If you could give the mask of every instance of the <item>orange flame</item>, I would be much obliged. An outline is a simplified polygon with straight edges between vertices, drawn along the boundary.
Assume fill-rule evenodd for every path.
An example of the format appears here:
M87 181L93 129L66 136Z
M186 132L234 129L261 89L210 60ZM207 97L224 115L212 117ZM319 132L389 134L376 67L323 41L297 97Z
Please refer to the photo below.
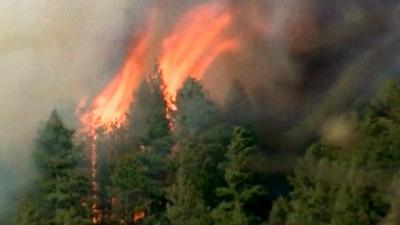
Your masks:
M177 91L182 85L184 81L187 77L191 76L197 79L201 79L208 68L218 56L227 51L236 49L238 46L238 40L227 35L227 31L232 24L232 10L223 7L215 1L195 8L184 15L172 32L163 42L163 49L159 63L165 77L167 93L174 99Z
M201 79L206 71L218 56L228 51L237 49L239 45L239 41L235 38L230 36L228 31L232 24L233 16L233 10L222 4L225 1L213 1L213 2L198 6L186 13L178 22L170 34L162 41L163 47L161 51L158 63L163 71L166 88L166 92L173 101L177 92L186 78L191 76L197 79ZM123 124L133 98L132 93L136 89L141 78L147 66L145 60L150 53L150 43L152 30L148 30L140 38L137 44L131 51L121 69L103 91L94 99L89 112L81 116L81 121L87 130L94 130L102 126L106 132L111 131L114 126L118 127ZM172 103L168 101L169 107L174 108Z
M225 52L237 49L240 41L228 34L233 22L233 10L224 5L225 1L213 1L197 7L184 14L173 29L171 33L163 39L158 64L163 71L169 108L174 109L173 101L177 91L181 87L184 80L190 76L200 80L206 71L216 58ZM92 142L89 148L89 158L91 162L92 182L92 190L95 201L92 206L94 224L98 224L97 195L97 184L96 180L97 174L96 129L103 128L106 133L111 132L114 127L119 127L124 124L129 109L133 99L133 93L149 65L147 61L152 52L159 52L150 49L152 37L155 15L153 10L150 18L147 29L140 37L119 71L101 93L95 97L89 106L89 110L82 114L80 118L84 133L91 138ZM146 214L139 212L134 214L134 220L142 218ZM82 109L87 100L83 100L77 108Z
M132 218L134 222L138 222L139 221L145 219L146 215L146 214L145 210L137 210L139 211L134 211L132 214Z
M93 101L91 111L85 114L81 117L81 120L85 126L90 126L90 129L102 127L105 127L106 131L111 128L112 125L119 126L124 123L126 112L127 112L132 101L132 95L135 88L137 87L144 70L145 64L143 60L149 47L150 38L148 33L145 33L140 39L136 47L132 49L127 59L124 63L120 71L116 75L115 77L97 97Z
M103 128L106 133L112 131L113 127L119 127L125 122L126 114L132 101L134 89L137 87L146 66L146 61L151 40L151 30L147 29L140 37L136 46L132 49L122 67L112 80L100 94L95 97L91 105L90 111L85 112L80 118L81 123L83 126L83 132L89 137L88 156L90 161L91 173L91 188L93 200L91 209L92 213L92 224L99 224L101 211L98 208L98 200L97 167L97 154L96 143L97 135L96 128ZM78 105L78 109L83 109L87 99L83 99Z

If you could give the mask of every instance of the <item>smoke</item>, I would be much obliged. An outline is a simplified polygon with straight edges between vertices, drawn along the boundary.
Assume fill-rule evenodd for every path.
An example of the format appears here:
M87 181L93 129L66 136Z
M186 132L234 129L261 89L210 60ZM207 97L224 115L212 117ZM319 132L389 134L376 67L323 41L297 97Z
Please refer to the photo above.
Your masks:
M222 5L227 4L237 9L236 26L230 32L241 40L242 45L240 51L220 57L208 70L204 82L212 98L222 105L232 79L238 80L245 88L254 107L254 117L260 127L290 131L295 136L325 128L324 123L346 109L357 96L369 94L383 77L398 71L399 55L399 4L393 0L358 0L354 1L340 0L231 0L221 1ZM60 109L69 127L75 127L74 114L77 103L85 96L90 98L100 91L117 70L128 51L131 42L147 18L147 13L152 6L158 6L161 24L157 28L159 37L169 31L179 16L191 6L210 1L200 0L169 1L165 0L125 0L111 1L105 0L67 1L35 0L13 1L0 1L0 70L1 74L0 91L0 205L5 203L3 199L24 186L26 178L30 176L29 155L32 143L41 121L45 120L52 109ZM12 179L1 179L12 176L9 171L13 173Z
M77 103L83 96L90 96L99 91L114 72L122 60L126 51L125 47L132 37L132 32L142 16L146 1L133 1L125 0L113 1L101 0L75 1L30 0L17 1L8 0L0 2L0 71L1 75L0 88L0 208L10 208L8 200L18 191L28 186L28 179L34 175L31 171L30 160L30 153L36 132L42 121L46 120L50 112L55 108L61 111L69 128L74 126L74 111ZM0 212L0 217L6 212Z
M279 130L293 138L303 140L311 134L320 132L331 117L345 112L361 96L371 95L383 79L398 74L400 60L399 5L398 1L354 1L336 0L327 2L323 0L285 0L281 1L268 0L264 1L231 1L235 4L243 6L240 18L235 33L243 39L244 46L238 56L228 56L210 70L206 78L206 83L213 98L223 103L230 79L239 80L247 89L255 110L254 116L260 130L264 131L262 139L268 139Z

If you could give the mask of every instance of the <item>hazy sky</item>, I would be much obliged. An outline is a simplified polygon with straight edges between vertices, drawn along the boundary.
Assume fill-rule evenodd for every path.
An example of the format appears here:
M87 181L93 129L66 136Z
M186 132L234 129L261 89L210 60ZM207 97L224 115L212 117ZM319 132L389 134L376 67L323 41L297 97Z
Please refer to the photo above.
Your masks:
M21 1L5 0L0 2L0 138L0 151L9 153L11 149L10 144L28 143L40 122L46 118L51 110L55 107L72 110L77 99L95 92L103 85L105 80L110 76L123 55L123 44L128 35L133 29L128 27L132 25L136 13L138 15L143 4L139 1L120 0L116 1L102 0L69 1L39 0L25 0Z
M322 133L334 140L342 138L337 134L347 130L346 121L343 117L326 119L349 106L357 95L371 91L374 83L384 76L392 74L398 66L400 48L399 9L394 7L392 0L365 0L361 1L331 0L225 0L244 5L234 31L245 41L246 50L226 60L229 66L208 71L205 83L211 94L224 99L222 88L231 77L240 80L250 94L256 114L255 118L260 127L269 126L276 120L276 127L290 120L289 128L298 126L304 118L304 123L292 132L296 135L311 131L322 125ZM167 31L182 12L195 3L210 1L202 0L0 0L0 209L2 204L8 205L7 199L28 184L27 178L34 174L29 168L31 144L40 125L54 108L61 110L64 119L70 127L77 103L85 96L90 97L100 90L115 72L123 60L129 44L148 11L148 4L159 3L159 11L162 18L162 27L158 28L160 33ZM6 161L10 170L2 171L2 163Z

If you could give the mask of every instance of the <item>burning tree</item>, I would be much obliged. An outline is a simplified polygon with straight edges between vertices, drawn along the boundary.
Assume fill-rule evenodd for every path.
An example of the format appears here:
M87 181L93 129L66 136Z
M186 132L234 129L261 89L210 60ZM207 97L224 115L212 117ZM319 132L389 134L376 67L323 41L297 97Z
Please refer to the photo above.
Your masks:
M161 72L157 67L154 72L143 80L135 96L134 107L132 111L128 114L126 127L127 143L120 151L120 156L113 176L113 180L116 190L116 197L119 202L119 210L124 224L131 224L135 220L142 219L149 223L152 221L163 221L163 214L166 202L165 191L167 172L166 160L172 145L172 138L167 115L168 111L167 102L165 98L165 88ZM143 212L143 216L137 217L138 212Z

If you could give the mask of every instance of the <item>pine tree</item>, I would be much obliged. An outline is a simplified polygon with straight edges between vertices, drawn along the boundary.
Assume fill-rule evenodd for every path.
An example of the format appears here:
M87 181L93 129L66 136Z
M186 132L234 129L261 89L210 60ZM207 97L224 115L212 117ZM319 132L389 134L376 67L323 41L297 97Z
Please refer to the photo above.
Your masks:
M40 130L36 143L36 147L34 153L34 161L39 173L38 179L34 182L36 187L36 192L30 193L20 201L17 219L17 224L23 225L34 224L77 225L82 225L89 224L89 219L88 210L84 206L87 202L87 198L89 191L89 185L83 173L79 168L81 162L81 158L79 150L73 143L73 131L66 128L62 122L57 112L53 111L49 119L42 130Z
M141 210L145 210L147 214L147 220L157 215L152 214L153 203L157 203L158 199L162 198L164 194L159 180L154 179L154 172L160 169L157 165L150 162L148 162L148 158L140 153L136 153L132 154L126 155L120 158L112 180L118 189L118 194L117 196L120 202L121 207L120 208L122 217L125 222L124 224L132 224L133 222L132 213Z
M396 179L396 175L400 168L400 123L398 119L400 112L400 85L393 81L388 81L374 99L357 106L352 115L354 133L350 144L339 147L330 145L320 140L307 151L304 157L300 160L290 181L293 190L290 194L290 198L285 200L286 204L279 206L277 201L274 207L275 211L270 217L270 225L279 220L278 224L293 225L302 225L325 224L341 225L358 224L364 225L386 223L393 223L393 218L396 218L396 213L392 211L389 215L390 207L397 208L396 197L391 202L391 194L387 187ZM277 212L282 212L278 218Z
M182 172L182 169L179 169L176 175L176 180L174 184L169 188L168 195L171 202L167 208L167 215L169 220L171 224L178 225L209 225L213 223L209 215L209 209L206 205L200 194L192 183L190 179Z
M178 91L177 102L177 111L175 115L176 121L175 132L175 136L178 141L174 149L175 150L173 160L175 167L181 169L184 174L189 178L191 184L201 196L207 206L214 206L216 202L215 188L221 185L223 181L223 173L219 166L220 162L225 158L224 154L230 138L229 129L222 125L218 119L219 115L216 107L207 97L200 82L190 78L185 83L182 89ZM210 176L211 172L215 175Z
M124 215L125 224L131 224L133 219L130 215L136 211L145 211L144 223L149 224L158 221L157 223L165 223L165 215L166 195L165 191L168 172L167 167L167 157L170 151L172 144L172 135L171 135L168 117L168 108L164 93L164 85L161 72L157 67L154 72L141 82L140 86L135 96L135 100L129 113L127 119L128 125L126 130L128 138L127 144L123 146L124 150L118 152L116 168L112 176L115 191L117 196L121 203L119 208L120 214Z
M182 142L177 146L178 152L174 159L177 167L190 179L192 184L197 190L205 201L213 206L217 203L217 197L215 194L215 189L224 183L224 172L220 166L221 162L225 161L225 157L226 147L230 138L224 127L218 126L209 130L196 138ZM213 173L213 177L209 175Z
M385 217L383 221L382 220L382 225L399 225L400 223L400 199L399 178L399 174L398 174L393 178L392 185L391 204L389 212Z
M174 183L168 189L168 199L171 201L167 208L168 216L172 224L176 223L183 224L209 224L212 222L209 215L210 209L214 207L218 204L219 200L214 189L224 184L223 169L218 165L225 160L225 152L231 136L229 129L220 123L217 108L207 97L200 82L190 78L185 83L182 89L178 91L177 102L177 111L175 115L175 136L177 140L172 157L173 164L176 170ZM192 203L187 199L192 198Z
M225 178L226 186L216 189L223 200L215 210L214 209L213 215L216 225L239 225L256 224L256 218L248 212L246 207L249 202L265 194L265 190L263 186L256 184L255 173L250 170L249 167L250 158L252 154L256 153L256 148L255 141L251 133L241 128L236 128L230 145L226 154L227 161L225 166Z
M400 86L398 82L394 80L389 80L385 82L383 86L380 90L377 95L377 103L380 109L379 111L384 113L389 117L390 117L398 122L400 122Z
M225 113L225 120L230 124L234 126L241 126L247 128L251 127L252 123L252 119L253 115L252 106L245 90L243 86L235 79L232 83L226 98L224 109Z
M18 209L17 215L14 222L15 225L46 225L50 224L49 220L46 219L46 212L43 211L41 205L37 204L39 202L36 198L36 201L32 196L30 197L24 197L20 199L19 200L17 204L17 211Z
M269 217L268 224L271 225L285 225L286 223L286 219L291 209L290 210L290 206L288 200L282 197L279 197L275 202L270 212Z
M200 134L205 131L216 125L218 121L218 111L215 105L210 101L208 97L204 91L202 84L198 81L192 78L188 78L184 83L182 88L178 92L176 100L176 104L177 112L175 116L175 132L179 140L180 139L186 137L190 138Z
M369 225L378 224L386 213L388 206L383 202L379 192L375 188L371 187L360 187L356 184L353 184L353 187L351 187L344 185L342 187L338 192L332 217L332 225L353 225L351 224Z
M49 209L52 214L51 222L57 224L63 225L82 224L87 224L89 217L86 210L81 206L84 204L89 192L89 185L83 173L78 168L81 161L81 156L79 150L73 143L73 137L74 131L66 129L57 112L53 111L43 130L39 134L37 141L37 148L35 154L36 164L41 175L42 189L45 195L46 200L45 204Z
M133 141L133 144L136 148L143 147L149 148L157 154L161 154L165 156L169 151L172 145L172 138L170 130L170 122L168 119L168 114L169 110L165 94L165 84L164 84L162 72L156 67L154 72L152 73L142 81L135 95L135 100L129 113L128 114L128 126L127 130L130 141Z

